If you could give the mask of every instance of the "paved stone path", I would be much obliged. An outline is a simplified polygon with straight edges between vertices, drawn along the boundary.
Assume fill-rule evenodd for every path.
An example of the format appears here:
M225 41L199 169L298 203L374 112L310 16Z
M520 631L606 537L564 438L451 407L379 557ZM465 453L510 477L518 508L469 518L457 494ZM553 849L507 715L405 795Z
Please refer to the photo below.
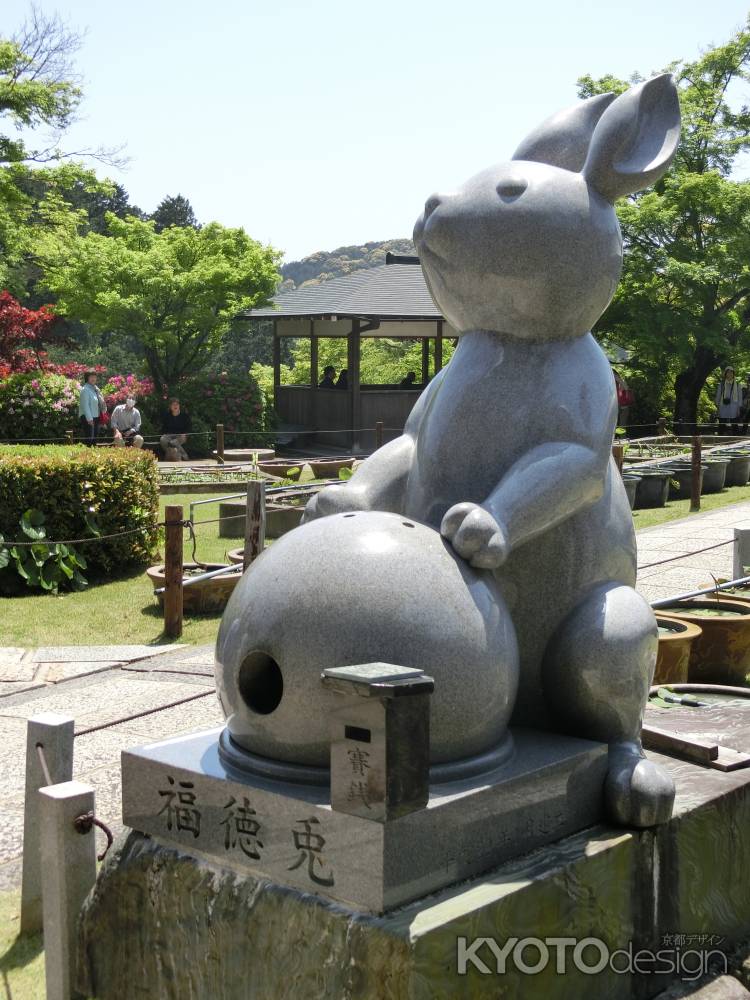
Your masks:
M75 739L74 777L95 786L97 814L116 832L121 828L119 760L121 749L220 724L224 721L213 686L213 646L89 646L45 647L32 650L10 647L0 648L0 890L20 885L26 719L40 712L55 712L75 717L77 731L107 723L107 727ZM639 567L680 555L680 560L640 570L638 589L650 600L695 589L713 575L730 577L732 562L732 544L696 555L688 554L715 543L732 541L734 527L750 527L750 501L638 532ZM120 720L200 693L203 688L207 696L128 721Z

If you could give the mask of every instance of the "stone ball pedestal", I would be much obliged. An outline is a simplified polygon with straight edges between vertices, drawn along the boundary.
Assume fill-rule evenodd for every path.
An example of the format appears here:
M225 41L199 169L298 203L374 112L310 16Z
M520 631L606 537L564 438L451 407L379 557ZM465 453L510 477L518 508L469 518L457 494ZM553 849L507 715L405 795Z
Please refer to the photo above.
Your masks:
M430 709L430 781L448 781L495 769L513 754L508 727L518 684L518 655L513 625L492 573L470 568L434 530L395 513L355 512L329 516L304 525L275 542L247 570L227 605L217 640L215 673L218 693L227 722L220 745L224 764L279 780L327 785L330 747L329 716L336 707L336 695L321 686L321 671L326 668L380 661L424 670L436 682Z

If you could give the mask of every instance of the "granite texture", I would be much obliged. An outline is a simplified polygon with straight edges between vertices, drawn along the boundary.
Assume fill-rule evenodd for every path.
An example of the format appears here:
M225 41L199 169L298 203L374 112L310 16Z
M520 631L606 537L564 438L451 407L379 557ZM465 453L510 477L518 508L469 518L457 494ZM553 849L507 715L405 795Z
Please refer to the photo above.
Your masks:
M440 530L459 556L479 570L493 570L515 627L520 654L519 691L513 719L520 724L555 728L610 742L614 748L608 794L613 819L643 827L668 818L674 789L641 755L638 740L641 713L656 656L656 625L646 604L635 593L635 538L626 493L610 454L618 406L609 362L588 331L610 302L621 270L622 244L613 204L615 198L649 186L668 168L679 140L680 117L675 82L667 75L652 79L615 98L610 95L577 105L534 131L511 160L478 174L455 192L430 196L413 233L426 281L441 312L461 336L451 363L433 379L412 411L402 437L388 443L363 463L348 483L323 489L306 507L306 521L348 511L389 510ZM616 707L609 691L614 678L618 692ZM425 596L426 615L433 603Z
M376 805L353 814L332 810L328 787L304 786L228 771L219 755L218 729L123 752L122 796L124 825L208 858L371 912L382 912L487 869L505 859L599 822L607 753L603 744L523 730L513 731L516 754L494 772L458 781L430 785L427 805L385 822Z
M226 607L216 645L216 685L234 742L257 755L298 764L327 768L329 760L329 717L338 707L337 695L321 685L322 669L378 661L420 669L435 680L435 690L431 696L430 763L441 763L482 754L503 742L517 689L517 654L514 632L501 593L492 576L474 569L457 556L436 530L393 513L365 512L320 519L299 528L276 541L246 571ZM275 682L278 702L260 703Z
M170 847L136 833L121 841L107 859L95 889L84 907L79 944L82 992L99 1000L124 1000L144 996L195 1000L216 996L226 1000L478 1000L482 998L543 998L547 1000L645 1000L662 992L674 977L614 974L608 967L593 975L581 973L568 962L565 976L557 973L553 961L535 976L525 975L510 962L505 974L497 974L492 953L485 943L477 953L490 972L469 964L466 976L457 972L457 939L493 938L501 948L509 938L600 938L611 949L662 949L676 933L710 935L713 947L730 954L737 943L746 940L750 916L750 841L746 835L750 797L750 772L725 774L650 754L676 777L679 790L673 819L655 831L621 831L601 826L570 836L379 917L365 914L299 890L284 888L253 873L195 857L190 847Z

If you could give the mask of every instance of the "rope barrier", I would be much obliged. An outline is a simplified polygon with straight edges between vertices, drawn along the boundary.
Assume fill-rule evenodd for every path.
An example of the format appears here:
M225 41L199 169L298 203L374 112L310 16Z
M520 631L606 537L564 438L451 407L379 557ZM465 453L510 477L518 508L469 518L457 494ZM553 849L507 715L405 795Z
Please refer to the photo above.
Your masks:
M728 545L734 544L734 539L729 540L686 553L637 567L637 571L658 566L688 558L694 555L709 551Z
M133 714L105 723L82 730L74 733L74 739L84 735L112 728L123 723L139 719L169 709L176 707L209 695L216 695L214 688L201 692L152 709L148 709L138 713Z

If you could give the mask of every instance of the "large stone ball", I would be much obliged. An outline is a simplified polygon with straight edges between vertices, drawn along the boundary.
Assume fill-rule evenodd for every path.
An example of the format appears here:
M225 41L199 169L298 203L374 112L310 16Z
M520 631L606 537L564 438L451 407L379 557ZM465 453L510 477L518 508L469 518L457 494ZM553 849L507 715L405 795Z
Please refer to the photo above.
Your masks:
M393 513L361 512L333 515L307 523L274 542L247 570L226 607L217 640L215 669L218 692L233 743L263 758L326 768L329 762L329 716L342 696L323 688L319 675L324 668L381 661L421 669L434 678L435 688L431 698L431 763L438 764L486 753L503 741L515 698L518 676L518 657L514 628L491 572L472 569L433 529Z

